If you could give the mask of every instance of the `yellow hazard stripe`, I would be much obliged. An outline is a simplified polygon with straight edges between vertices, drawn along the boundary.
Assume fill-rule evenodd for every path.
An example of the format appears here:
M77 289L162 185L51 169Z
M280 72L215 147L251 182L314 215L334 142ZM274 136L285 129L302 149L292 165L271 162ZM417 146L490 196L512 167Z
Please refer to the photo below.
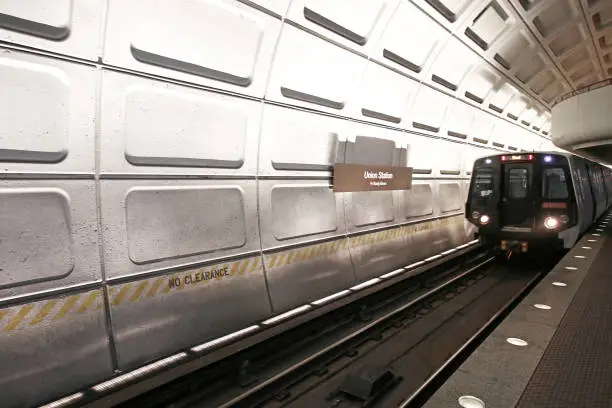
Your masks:
M334 241L297 248L273 254L268 254L264 255L266 266L269 270L304 261L310 261L316 259L328 258L348 249L348 247L355 249L364 246L371 246L406 237L421 232L439 228L463 222L463 214L459 214L451 217L423 222L406 226L398 227L381 231L352 236L348 238L341 238Z
M61 320L101 308L102 302L101 289L97 289L83 293L71 295L62 297L34 302L22 305L14 306L0 310L0 333L12 332L42 325Z
M224 280L228 278L250 274L257 272L262 272L261 261L260 255L234 261L211 265L183 271L162 277L156 277L134 282L126 283L111 287L109 293L110 305L117 306L138 302L144 299L168 295L180 290L184 290L190 288L200 287Z
M221 282L227 278L263 272L262 257L258 255L230 262L216 264L171 274L167 276L150 278L109 287L108 294L110 304L115 307L165 295L178 290L208 285L214 282ZM412 234L437 228L463 223L463 214L451 217L374 232L296 248L274 254L265 254L263 261L268 269L273 269L296 263L328 258L353 248L375 245L402 238ZM0 333L11 332L59 321L95 310L99 312L103 307L102 289L96 289L87 292L0 309ZM175 283L172 287L171 282Z

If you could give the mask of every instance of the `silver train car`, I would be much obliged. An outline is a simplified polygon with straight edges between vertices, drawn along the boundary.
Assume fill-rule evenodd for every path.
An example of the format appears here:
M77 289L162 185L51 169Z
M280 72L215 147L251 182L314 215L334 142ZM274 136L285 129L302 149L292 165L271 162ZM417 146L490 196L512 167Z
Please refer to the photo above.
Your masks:
M429 117L416 108L408 126L390 117L404 114L405 96L369 95L360 110L345 114L349 79L355 79L367 60L286 23L281 36L281 1L270 1L270 10L230 1L158 1L156 8L141 0L100 0L58 1L52 6L16 1L0 1L0 402L6 408L30 406L62 396L187 349L206 351L201 345L357 285L396 269L471 242L476 227L464 218L464 207L474 158L503 148L502 138L491 146L493 116L427 87L429 94L402 88L417 107L440 108L440 100L448 102L450 127L441 127L444 109ZM334 162L406 166L414 169L413 188L406 191L334 193L329 183ZM328 82L324 86L307 75L294 49L333 67L352 67L331 77L325 66L321 72ZM487 122L472 136L469 129L473 116ZM419 84L412 79L399 75L393 81ZM364 112L361 120L346 119ZM413 123L421 130L405 131ZM506 128L520 127L504 122Z

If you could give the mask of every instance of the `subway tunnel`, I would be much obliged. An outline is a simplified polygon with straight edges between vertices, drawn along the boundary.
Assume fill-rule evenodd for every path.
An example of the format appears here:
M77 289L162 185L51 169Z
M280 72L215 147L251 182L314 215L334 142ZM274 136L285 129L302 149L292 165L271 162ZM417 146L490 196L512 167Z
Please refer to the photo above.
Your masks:
M474 229L463 213L474 160L489 154L565 150L608 165L612 164L612 123L607 102L612 101L612 2L605 0L155 0L58 0L51 3L32 0L0 0L0 394L7 407L31 406L69 395L78 400L80 388L103 383L152 362L184 358L184 351L238 333L254 331L269 319L299 315L323 299L341 296L351 288L367 285L399 267L429 259L472 242ZM403 191L334 192L333 169L338 163L412 168L412 189Z

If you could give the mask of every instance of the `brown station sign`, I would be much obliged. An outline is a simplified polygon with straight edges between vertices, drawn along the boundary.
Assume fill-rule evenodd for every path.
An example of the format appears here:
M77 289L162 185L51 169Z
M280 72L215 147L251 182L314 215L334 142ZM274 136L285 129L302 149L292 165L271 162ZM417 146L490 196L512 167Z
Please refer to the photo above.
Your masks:
M382 190L406 190L411 189L412 183L412 168L408 167L378 166L373 166L354 164L335 164L333 172L333 191L338 192L377 191Z

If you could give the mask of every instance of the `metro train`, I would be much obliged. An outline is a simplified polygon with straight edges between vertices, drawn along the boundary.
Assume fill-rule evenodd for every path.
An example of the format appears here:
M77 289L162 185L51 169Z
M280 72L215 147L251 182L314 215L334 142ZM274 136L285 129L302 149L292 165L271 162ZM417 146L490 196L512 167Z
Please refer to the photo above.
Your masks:
M503 252L510 256L514 253L524 253L532 251L570 249L595 220L600 217L612 202L612 171L607 167L572 154L556 152L531 152L519 154L500 154L483 157L475 161L464 216L478 229L475 235L483 244Z

